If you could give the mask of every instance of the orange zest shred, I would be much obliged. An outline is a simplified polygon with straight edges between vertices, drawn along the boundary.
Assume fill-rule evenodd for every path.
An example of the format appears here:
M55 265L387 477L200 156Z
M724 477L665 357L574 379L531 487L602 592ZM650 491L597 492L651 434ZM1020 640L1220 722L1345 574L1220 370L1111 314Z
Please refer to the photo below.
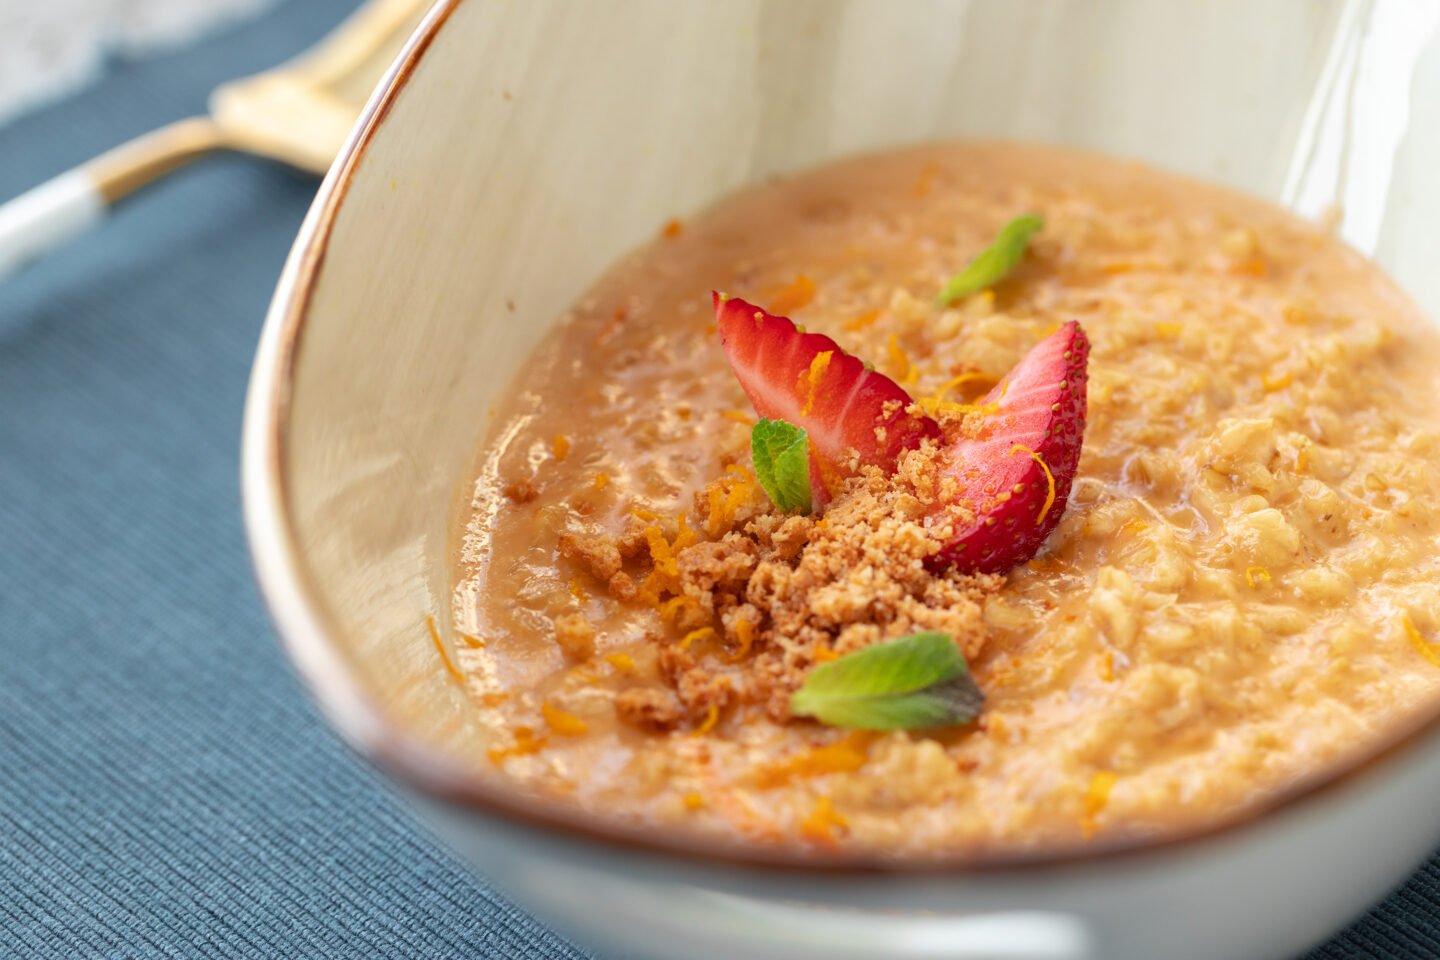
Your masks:
M871 732L855 731L841 739L829 744L802 752L762 769L756 776L756 786L762 790L784 786L795 780L837 773L850 773L860 770L868 760L868 749L876 736Z
M1250 566L1246 568L1245 575L1248 584L1252 589L1257 587L1262 583L1268 583L1272 581L1272 577L1267 568L1260 566Z
M678 595L660 604L659 611L663 621L673 624L678 618L681 611L689 608L700 609L699 601L687 595Z
M801 374L796 386L798 393L805 397L801 415L806 416L812 413L819 383L823 379L833 357L833 351L821 351L814 356L807 371Z
M571 578L568 585L569 592L575 600L584 603L589 597L582 584L578 575Z
M754 416L738 409L727 409L721 411L720 416L742 424L748 427L753 427L757 420Z
M541 713L552 732L561 736L579 736L588 731L588 724L584 719L557 707L546 701L541 705Z
M665 223L661 231L663 236L670 239L673 239L680 236L683 231L683 223L678 219L672 218Z
M1087 837L1092 836L1097 830L1096 819L1106 806L1117 778L1112 771L1102 770L1095 773L1092 777L1085 793L1082 819L1082 829Z
M697 737L707 734L713 730L718 723L720 712L718 704L712 703L709 707L707 715L704 721L692 731L691 735Z
M505 702L510 698L509 692L494 692L485 694L480 697L481 704L486 707L496 707Z
M817 799L812 811L800 824L800 831L806 839L816 843L832 846L836 843L836 830L848 829L848 820L835 810L829 796L821 795Z
M791 282L777 291L770 299L772 314L784 316L809 304L815 295L815 282L807 275L802 273L796 275Z
M897 334L892 333L887 342L887 353L890 361L895 370L894 379L903 386L913 384L918 377L918 371L914 368L906 351L900 346Z
M1183 324L1174 322L1156 322L1154 326L1156 334L1162 337L1173 338L1177 337L1182 333L1184 328Z
M877 308L865 312L842 324L842 329L849 332L855 332L864 329L877 321L882 316L883 311Z
M492 747L487 752L488 758L497 765L502 764L504 760L510 757L528 755L536 753L543 749L548 741L547 737L536 737L533 729L526 726L517 726L513 732L514 743L509 747Z
M718 539L733 523L737 512L752 496L756 487L755 475L742 465L732 463L727 469L727 475L711 482L705 489L706 507L705 533L712 539Z
M1275 392L1283 389L1289 386L1293 383L1293 373L1287 372L1280 375L1272 377L1267 375L1262 378L1262 385L1265 392Z
M750 653L755 637L755 630L754 625L750 619L742 617L735 621L735 629L737 648L725 658L733 662L737 662L743 659Z
M592 483L595 490L602 490L609 484L609 475L603 472L599 472L593 476Z
M811 652L811 658L813 663L818 664L832 661L838 659L840 655L830 646L822 642L816 642Z
M1226 272L1232 275L1239 275L1259 277L1265 277L1268 271L1268 264L1262 257L1253 256L1245 259L1229 261L1226 266Z
M1302 475L1307 474L1310 466L1310 456L1309 445L1301 447L1296 453L1295 466L1295 473Z
M1040 455L1024 445L1015 444L1009 452L1012 457L1017 451L1022 451L1031 457L1041 468L1046 476L1048 487L1047 496L1043 506L1037 517L1036 526L1040 525L1048 513L1056 498L1056 484L1052 473L1048 465Z
M464 641L466 645L472 649L483 649L486 645L485 641L477 637L463 633L458 633L459 637Z
M635 669L635 663L633 658L629 654L622 652L615 652L604 655L604 658L609 664L622 673L633 673Z
M1407 637L1416 650L1428 661L1436 667L1440 667L1440 646L1425 639L1408 615L1402 615L1402 623Z
M557 434L552 443L552 451L554 458L557 462L562 462L567 458L570 451L571 443L568 437L563 434Z
M1119 531L1121 533L1136 535L1143 532L1148 528L1148 524L1143 520L1137 517L1133 517L1120 526Z
M679 650L686 650L694 643L698 641L713 640L717 638L717 634L713 627L706 626L698 628L687 633L679 642L677 646Z
M1106 649L1100 659L1100 663L1098 673L1101 679L1106 682L1113 682L1115 678L1114 669L1114 651Z
M705 802L703 795L698 792L688 792L681 797L681 801L683 805L687 810L694 811L704 808Z
M463 683L464 677L455 665L440 636L433 616L426 616L426 624L430 637L446 670L455 681Z

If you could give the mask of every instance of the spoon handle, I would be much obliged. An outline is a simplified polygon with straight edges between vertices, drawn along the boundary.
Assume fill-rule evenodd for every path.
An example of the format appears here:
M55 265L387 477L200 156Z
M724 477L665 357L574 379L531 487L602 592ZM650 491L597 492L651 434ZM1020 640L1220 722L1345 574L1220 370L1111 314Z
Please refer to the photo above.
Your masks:
M195 118L179 121L123 145L42 184L0 206L0 281L19 271L22 267L68 242L100 222L110 207L127 195L200 156L226 145L220 130L209 119Z

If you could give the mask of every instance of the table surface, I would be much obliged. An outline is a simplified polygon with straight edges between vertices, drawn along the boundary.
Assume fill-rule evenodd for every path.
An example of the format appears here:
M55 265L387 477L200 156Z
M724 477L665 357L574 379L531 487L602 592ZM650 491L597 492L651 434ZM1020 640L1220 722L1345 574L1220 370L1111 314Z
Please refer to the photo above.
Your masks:
M566 960L588 956L516 909L423 831L396 797L324 727L279 652L249 572L238 503L238 435L248 366L275 280L316 181L261 161L234 157L210 160L139 197L96 232L0 289L0 957L353 957ZM308 45L353 5L352 0L295 0L254 21L178 53L114 69L106 83L0 129L0 198L7 197L128 137L199 110L213 84L266 66ZM1440 958L1440 860L1434 860L1384 903L1309 958Z

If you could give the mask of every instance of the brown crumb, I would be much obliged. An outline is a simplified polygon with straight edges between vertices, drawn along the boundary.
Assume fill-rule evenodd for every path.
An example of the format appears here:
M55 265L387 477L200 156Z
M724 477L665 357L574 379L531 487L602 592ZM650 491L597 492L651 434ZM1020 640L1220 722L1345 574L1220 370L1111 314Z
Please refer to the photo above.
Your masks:
M636 727L655 732L663 732L674 728L684 716L685 712L675 694L666 689L653 687L642 687L622 691L616 696L615 705L617 715L621 721Z
M630 575L622 571L618 571L607 581L607 587L611 595L621 600L631 600L635 598L637 591L636 584Z
M580 564L599 581L608 583L622 568L622 557L613 538L602 536L593 536L565 533L558 538L558 549L562 555Z
M968 659L977 656L988 637L981 617L984 598L999 587L1004 578L927 570L927 563L956 523L965 521L954 509L934 506L947 478L939 474L936 448L928 444L903 456L894 476L870 467L842 483L823 520L778 514L763 499L757 501L744 474L730 471L695 497L709 539L659 543L668 571L664 573L650 548L639 550L643 537L631 531L620 538L570 538L561 550L605 570L633 557L641 571L616 575L639 602L653 605L670 629L649 638L659 648L658 667L662 680L677 696L675 707L691 722L699 724L713 707L723 709L736 702L758 704L777 722L789 719L788 700L817 662L918 631L931 630L950 633Z
M503 488L504 495L515 503L523 504L535 500L539 494L538 488L528 481L520 480L511 483Z
M554 622L556 642L562 647L572 660L585 660L594 655L595 628L583 614L573 613L557 617Z

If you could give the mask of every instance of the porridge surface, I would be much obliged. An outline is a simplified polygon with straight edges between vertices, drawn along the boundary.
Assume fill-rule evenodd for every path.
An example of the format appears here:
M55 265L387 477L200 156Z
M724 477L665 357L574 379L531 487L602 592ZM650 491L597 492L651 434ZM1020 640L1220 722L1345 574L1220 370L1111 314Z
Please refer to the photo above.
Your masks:
M1231 815L1364 743L1435 700L1440 680L1440 580L1436 337L1421 314L1372 265L1313 227L1249 198L1124 162L1043 147L941 145L849 160L736 195L620 262L556 328L517 379L510 403L493 413L455 595L459 663L504 772L594 810L762 841L921 855L959 849L1040 847L1114 833L1160 831ZM735 528L765 505L746 478L752 413L716 339L710 289L742 297L832 337L922 398L950 388L958 401L978 397L1057 324L1079 319L1093 344L1084 451L1064 519L1039 555L1001 580L962 587L914 618L950 616L988 702L978 723L942 732L853 733L786 718L760 693L688 697L679 713L646 725L675 704L657 692L682 640L693 676L762 653L725 620L701 621L685 603L612 584L596 543L641 544L640 562L655 564L652 529L677 550ZM1047 221L1022 265L1007 281L948 310L934 306L935 292L1011 218L1029 210ZM644 588L644 570L623 556L625 579Z

